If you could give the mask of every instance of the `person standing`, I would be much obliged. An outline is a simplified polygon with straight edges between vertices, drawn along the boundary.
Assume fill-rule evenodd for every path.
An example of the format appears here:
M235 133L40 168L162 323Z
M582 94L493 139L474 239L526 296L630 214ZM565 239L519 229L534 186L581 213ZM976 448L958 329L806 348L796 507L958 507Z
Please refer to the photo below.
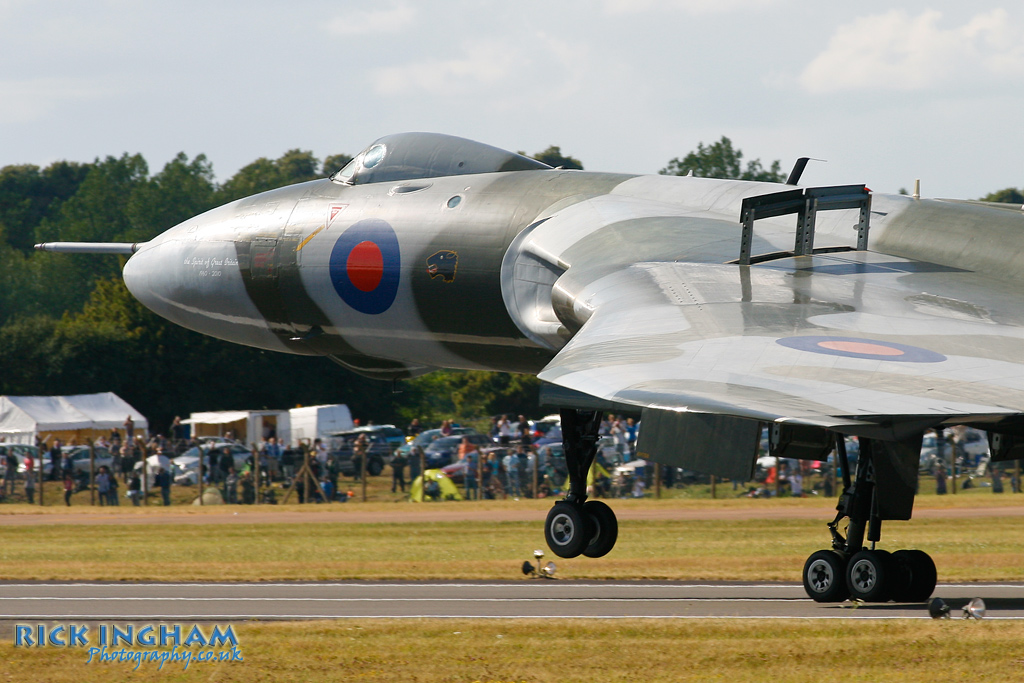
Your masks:
M352 450L353 455L352 460L354 472L353 473L353 479L358 480L361 478L364 465L363 465L369 445L367 437L365 433L360 433L353 443Z
M170 498L171 476L169 472L164 468L160 467L154 481L155 485L160 488L164 506L170 506L171 504Z
M465 461L466 468L464 478L465 483L466 499L471 500L478 496L477 478L478 474L478 455L476 446L470 442L469 437L463 437L458 450L458 457L459 461Z
M940 464L936 471L936 495L943 495L947 494L947 473L944 465Z
M285 480L289 483L292 481L295 471L295 450L291 448L287 448L282 451L281 458L281 469Z
M64 499L66 506L71 506L71 497L74 491L74 479L70 470L64 475L63 486L64 484Z
M49 476L49 479L55 481L59 479L59 467L62 451L62 445L60 439L55 439L49 451L51 468Z
M29 504L34 504L34 499L36 474L32 466L32 458L26 458L26 470L24 474L24 486L27 499Z
M234 467L234 459L231 453L230 447L224 446L220 454L218 461L218 468L219 474L218 481L224 481L229 473Z
M532 439L529 422L523 415L518 416L517 430L516 428L519 442L525 446L529 446L532 442Z
M9 495L13 496L15 491L18 462L17 458L14 453L13 447L8 446L4 449L6 453L4 457L5 472L4 477L4 491Z
M410 448L408 462L410 483L414 482L421 474L420 469L421 461L423 458L423 451L422 447L418 445L415 445Z
M499 441L500 445L505 446L509 445L512 435L512 431L511 424L506 415L502 415L497 424Z
M128 415L123 425L126 435L126 443L132 443L134 438L134 429L135 425L134 421L130 415Z
M392 475L392 493L396 493L396 488L401 490L404 493L405 482L404 477L404 470L406 463L406 458L397 450L391 460Z
M224 500L226 504L237 504L237 490L239 479L235 472L236 471L232 468L225 477L224 482ZM300 495L300 504L302 501Z
M118 484L116 475L108 470L109 483L108 494L108 504L112 506L119 506L118 491Z
M502 464L505 470L507 483L506 489L508 494L516 498L521 496L519 470L520 465L518 455L509 451L502 460Z
M99 498L100 506L105 506L109 500L110 477L106 466L102 466L95 478L95 482Z
M128 494L131 499L134 506L140 506L142 493L141 479L139 473L135 471L132 471L128 486Z

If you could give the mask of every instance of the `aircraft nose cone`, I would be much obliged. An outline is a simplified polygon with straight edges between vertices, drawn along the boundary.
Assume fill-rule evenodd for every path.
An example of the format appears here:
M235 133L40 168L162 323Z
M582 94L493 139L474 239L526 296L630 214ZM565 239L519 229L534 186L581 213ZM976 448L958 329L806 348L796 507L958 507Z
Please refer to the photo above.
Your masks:
M190 239L156 240L146 245L128 259L123 271L123 279L130 292L145 306L162 317L189 329L233 342L275 350L283 350L283 345L268 329L266 322L249 297L240 271L234 241Z

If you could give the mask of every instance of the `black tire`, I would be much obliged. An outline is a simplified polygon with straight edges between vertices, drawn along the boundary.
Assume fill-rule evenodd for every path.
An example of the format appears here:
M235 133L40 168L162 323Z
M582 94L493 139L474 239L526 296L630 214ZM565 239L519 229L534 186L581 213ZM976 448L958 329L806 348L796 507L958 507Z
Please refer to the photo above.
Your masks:
M583 506L583 513L589 519L593 532L589 542L582 552L586 557L597 558L606 555L613 549L617 539L617 519L612 509L602 501L587 501Z
M368 475L373 476L379 476L383 470L383 463L376 459L371 459L367 464L367 471Z
M888 600L891 591L900 573L890 553L883 550L861 550L851 557L847 566L846 574L847 584L851 598L867 602L884 602Z
M933 592L937 581L937 571L933 560L926 552L915 550L897 550L892 556L898 565L903 577L898 590L894 591L893 600L900 602L926 602Z
M820 603L828 603L841 602L851 596L847 585L846 572L847 563L845 556L834 550L819 550L811 555L805 563L803 571L803 585L808 596L813 600Z
M550 510L545 523L545 538L549 548L558 556L564 558L572 558L580 555L592 538L588 515L583 514L581 507L564 502L559 502Z

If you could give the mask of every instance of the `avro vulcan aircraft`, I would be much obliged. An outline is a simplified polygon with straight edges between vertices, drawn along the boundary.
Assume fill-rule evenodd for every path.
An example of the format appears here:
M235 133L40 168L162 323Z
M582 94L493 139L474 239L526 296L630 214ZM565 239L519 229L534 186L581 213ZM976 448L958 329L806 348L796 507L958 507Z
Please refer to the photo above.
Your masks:
M445 367L539 374L545 403L560 406L571 490L547 515L546 541L558 556L603 556L618 537L615 516L607 504L587 500L586 476L593 460L603 411L642 415L638 452L655 462L742 480L750 479L763 426L768 426L773 455L819 461L835 448L844 479L829 548L810 555L803 571L804 586L813 600L924 601L936 586L935 563L921 550L878 550L883 521L911 518L923 432L966 423L988 431L994 461L1024 458L1024 214L1019 208L874 194L865 186L803 187L795 171L787 184L562 170L477 142L436 134L409 133L380 138L330 178L281 188L227 204L184 222L146 243L107 245L48 244L43 249L131 254L122 274L129 291L154 312L184 327L240 344L296 354L321 355L366 376L394 381ZM852 478L842 437L859 437L859 464Z

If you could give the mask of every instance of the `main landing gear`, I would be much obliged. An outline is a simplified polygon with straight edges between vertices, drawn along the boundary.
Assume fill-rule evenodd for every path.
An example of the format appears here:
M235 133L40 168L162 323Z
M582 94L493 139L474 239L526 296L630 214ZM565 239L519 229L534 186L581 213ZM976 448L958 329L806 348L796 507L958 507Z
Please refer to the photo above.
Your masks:
M843 472L844 488L838 504L836 518L828 525L832 536L832 550L818 550L807 559L803 571L803 583L808 596L818 602L840 602L850 598L867 602L925 602L935 588L937 577L935 565L929 555L919 550L900 550L893 553L875 548L875 543L880 540L881 521L875 496L875 453L881 446L870 439L860 438L860 460L855 481L851 485L845 443L841 434L836 439L838 460ZM845 538L840 532L839 526L844 517L849 520ZM865 530L871 548L864 548Z
M588 557L601 557L611 551L617 539L617 520L611 508L601 501L587 501L587 477L596 454L599 429L602 417L602 412L564 409L560 413L565 456L569 477L569 490L564 500L557 502L548 514L545 526L545 538L550 549L557 555L564 558L576 557L582 554Z

